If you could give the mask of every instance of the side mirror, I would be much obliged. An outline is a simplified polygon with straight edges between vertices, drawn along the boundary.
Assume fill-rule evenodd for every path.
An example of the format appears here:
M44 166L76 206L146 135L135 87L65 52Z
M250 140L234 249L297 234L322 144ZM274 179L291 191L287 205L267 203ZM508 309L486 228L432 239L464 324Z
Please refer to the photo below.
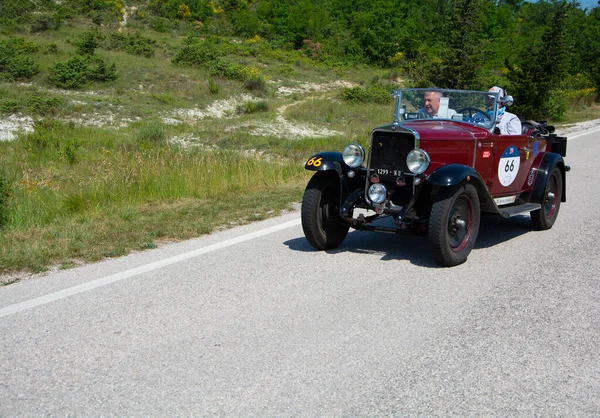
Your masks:
M501 100L501 104L503 104L505 106L511 106L514 102L513 96L507 95L502 98Z

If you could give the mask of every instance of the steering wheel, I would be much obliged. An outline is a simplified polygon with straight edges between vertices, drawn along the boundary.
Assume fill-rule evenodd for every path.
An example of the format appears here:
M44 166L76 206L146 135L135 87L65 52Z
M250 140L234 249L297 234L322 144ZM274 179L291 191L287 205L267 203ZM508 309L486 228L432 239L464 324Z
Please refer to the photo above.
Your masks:
M480 109L472 107L468 107L462 109L458 112L468 117L474 117L474 115L478 113L482 116L489 120L491 119L485 112Z
M486 113L480 109L472 107L468 107L460 110L458 113L463 114L464 119L472 123L481 123L486 124L491 121L491 117ZM474 116L477 115L477 117Z

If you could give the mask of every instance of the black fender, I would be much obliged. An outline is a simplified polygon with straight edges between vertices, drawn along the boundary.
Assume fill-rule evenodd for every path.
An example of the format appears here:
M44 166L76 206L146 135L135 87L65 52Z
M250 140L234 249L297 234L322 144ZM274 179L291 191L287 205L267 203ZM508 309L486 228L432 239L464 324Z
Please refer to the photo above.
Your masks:
M549 175L554 168L558 166L561 171L563 182L563 187L561 199L561 202L566 202L566 168L562 155L554 153L548 152L544 154L544 155L538 168L533 189L530 195L530 202L539 203L543 204L545 191Z
M472 167L459 164L450 164L438 168L427 176L427 181L435 186L444 187L450 187L459 184L471 176L476 177L483 182L478 172Z
M482 212L487 212L498 213L497 207L481 175L472 167L459 164L450 164L441 167L435 170L427 176L427 182L432 186L439 188L453 187L463 182L470 182L477 190L480 202L480 207Z
M363 166L361 166L355 169L357 176L351 180L346 174L353 169L345 163L341 152L326 151L328 152L321 152L314 155L306 161L304 168L311 171L324 172L328 171L336 173L340 184L340 206L349 194L355 189L359 187L359 178L364 177L364 172L366 171Z
M321 152L314 155L306 162L304 167L306 170L317 171L326 171L333 170L337 172L340 177L351 169L345 164L341 152L329 152Z

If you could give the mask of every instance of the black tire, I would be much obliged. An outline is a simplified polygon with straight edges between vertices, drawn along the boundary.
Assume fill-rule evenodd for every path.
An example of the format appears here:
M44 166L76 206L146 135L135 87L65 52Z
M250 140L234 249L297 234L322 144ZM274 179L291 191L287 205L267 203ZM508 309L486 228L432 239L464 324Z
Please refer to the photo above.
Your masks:
M429 239L434 257L441 265L449 267L464 263L474 246L478 234L480 221L480 205L477 192L474 186L470 184L462 184L454 188L434 202L430 215L429 226Z
M301 214L301 222L304 233L309 243L318 250L326 250L338 247L344 240L349 230L349 225L343 223L339 215L339 181L337 174L328 172L317 172L310 180L305 190L302 203Z
M534 211L530 213L532 223L534 228L538 230L546 230L551 228L556 220L560 208L563 190L563 180L562 173L559 167L554 167L551 171L547 181L546 187L544 193L541 209Z

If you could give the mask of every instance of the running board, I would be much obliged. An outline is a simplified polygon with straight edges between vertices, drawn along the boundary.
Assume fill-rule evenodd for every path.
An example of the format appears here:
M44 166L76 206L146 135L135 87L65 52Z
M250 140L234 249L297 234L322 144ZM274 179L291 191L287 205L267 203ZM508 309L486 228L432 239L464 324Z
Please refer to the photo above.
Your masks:
M538 203L528 203L510 207L504 208L499 210L502 217L507 218L528 212L536 210L541 209L541 205Z

